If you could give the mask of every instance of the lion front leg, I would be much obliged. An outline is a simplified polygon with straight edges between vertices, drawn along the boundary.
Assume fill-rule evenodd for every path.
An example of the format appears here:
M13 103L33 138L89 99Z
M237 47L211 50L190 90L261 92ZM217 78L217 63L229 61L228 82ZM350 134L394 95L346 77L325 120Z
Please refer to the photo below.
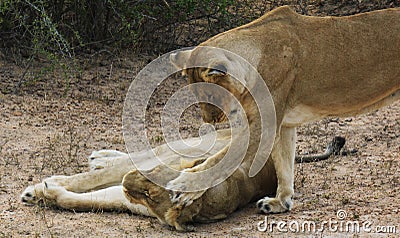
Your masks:
M194 167L190 168L184 169L180 176L171 181L167 185L167 189L171 191L171 199L172 203L179 207L185 207L191 205L193 202L195 200L202 196L207 190L196 191L190 192L180 192L190 187L194 187L196 183L199 183L199 179L191 175L196 172L204 171L214 166L222 160L226 154L230 146L226 146L216 154L208 158L202 163ZM205 183L209 182L211 187L213 181L218 178L219 174L215 174L215 179L211 173L211 177L203 178L201 182Z
M43 182L40 186L36 185L35 190L35 196L42 196L41 200L43 204L64 209L76 211L116 211L123 212L128 211L136 214L155 217L147 208L141 204L135 204L130 202L126 197L122 189L122 185L109 187L104 189L86 193L76 193L68 191L63 187L56 184L52 184L51 182ZM32 200L30 196L25 195L24 199Z
M54 184L60 186L62 186L67 183L70 177L71 176L54 176L47 178L43 181L40 183L33 185L29 186L22 192L21 197L21 201L26 204L28 205L32 205L45 203L49 204L51 202L47 200L46 200L44 192L45 188L45 184Z
M59 187L61 187L70 192L83 193L113 186L121 184L122 178L133 166L128 155L122 152L111 150L102 150L100 151L94 151L89 158L89 164L91 168L91 171L70 176L55 175L45 179L43 182L27 187L23 192L21 196L21 201L26 204L39 204L45 202L50 203L50 200L46 198L45 193L44 195L45 184L50 184Z
M295 128L282 127L280 132L280 136L276 142L272 151L272 157L277 176L278 181L278 185L276 194L275 198L266 197L262 199L257 202L257 207L265 213L280 213L285 212L291 210L292 206L292 196L294 192L294 172L295 150L295 146L296 132Z

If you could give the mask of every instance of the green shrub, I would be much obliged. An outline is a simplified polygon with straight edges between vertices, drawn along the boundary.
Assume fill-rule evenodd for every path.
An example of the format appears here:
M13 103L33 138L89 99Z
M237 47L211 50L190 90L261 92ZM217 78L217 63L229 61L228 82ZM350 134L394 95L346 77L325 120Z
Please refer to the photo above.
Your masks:
M228 0L201 0L197 1L191 0L51 0L0 0L0 57L4 56L8 60L13 62L24 70L13 91L17 93L21 86L47 80L46 76L57 68L63 71L66 89L68 88L70 79L77 71L74 61L76 53L91 53L105 49L111 51L127 49L131 51L144 52L159 54L179 47L195 45L217 33L245 23L263 14L268 4L264 4L264 0L244 0L240 1ZM32 63L36 63L38 59L47 63L38 67L32 67ZM36 73L32 68L41 70Z
M226 0L202 0L198 1L190 0L136 0L132 1L116 0L3 0L0 4L0 48L22 47L27 51L37 53L38 48L47 51L70 55L72 51L77 51L90 48L97 49L105 45L122 48L130 47L139 51L150 51L154 52L165 51L181 46L194 45L210 36L219 32L247 22L261 15L265 10L267 6L264 1L246 0L242 1Z
M267 11L282 5L292 5L300 13L310 15L349 15L357 13L390 7L400 7L400 0L351 0L345 1L319 0L185 0L36 0L0 0L0 56L5 56L23 67L27 73L32 61L38 57L46 60L52 64L42 70L44 74L56 67L61 67L67 76L72 72L76 70L73 62L75 53L98 51L104 49L110 51L127 49L131 51L154 53L159 54L182 47L195 45L218 33L246 23L262 15ZM24 74L17 86L25 82Z

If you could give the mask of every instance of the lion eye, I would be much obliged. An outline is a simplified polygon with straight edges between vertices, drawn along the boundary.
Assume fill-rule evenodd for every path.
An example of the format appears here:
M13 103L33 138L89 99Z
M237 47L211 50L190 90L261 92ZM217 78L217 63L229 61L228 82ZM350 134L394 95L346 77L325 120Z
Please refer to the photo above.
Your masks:
M225 76L227 74L227 70L225 66L223 65L218 65L214 67L209 70L207 74L209 76Z

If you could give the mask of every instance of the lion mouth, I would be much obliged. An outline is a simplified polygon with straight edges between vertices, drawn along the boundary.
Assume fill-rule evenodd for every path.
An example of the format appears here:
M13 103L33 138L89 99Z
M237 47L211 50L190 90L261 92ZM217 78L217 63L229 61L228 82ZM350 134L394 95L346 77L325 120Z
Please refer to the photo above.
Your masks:
M237 113L239 111L236 109L234 109L230 111L230 115L233 115Z

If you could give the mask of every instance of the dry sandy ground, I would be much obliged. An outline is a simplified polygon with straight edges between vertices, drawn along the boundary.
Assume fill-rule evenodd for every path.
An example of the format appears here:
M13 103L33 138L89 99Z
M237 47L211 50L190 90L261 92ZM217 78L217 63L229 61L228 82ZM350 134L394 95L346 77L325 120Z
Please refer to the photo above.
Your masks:
M1 227L0 237L38 236L43 237L136 237L147 236L172 237L176 236L199 237L217 236L250 237L263 237L273 235L308 235L359 236L356 232L346 233L344 228L337 227L338 232L330 233L328 227L316 233L282 231L275 225L272 232L258 231L257 224L265 219L265 215L257 213L254 203L235 213L227 219L211 224L196 224L197 231L192 233L179 233L159 224L156 219L121 213L97 212L83 213L23 205L18 198L25 187L39 182L45 177L55 174L73 174L87 170L86 157L94 150L106 148L125 151L121 129L121 116L125 94L138 68L142 68L143 62L126 59L98 63L90 62L94 67L85 67L81 76L71 81L67 91L56 86L63 85L64 79L56 73L51 77L36 81L22 89L20 95L4 93L0 94L0 220ZM296 222L300 226L306 222L314 222L318 229L325 222L356 221L361 225L369 220L374 236L379 234L374 232L381 226L394 226L398 235L400 231L400 217L399 213L400 195L400 101L390 106L363 116L341 119L331 118L299 128L298 153L310 153L321 152L334 135L340 135L347 138L346 149L358 149L357 155L347 156L337 156L327 161L296 165L295 201L294 210L288 214L268 215L268 223L287 222L294 230ZM3 92L9 92L18 80L22 70L4 62L0 62L1 88ZM160 91L170 92L186 83L181 79L177 78ZM186 115L184 121L193 123L200 120L198 114ZM348 214L342 221L337 218L337 210L343 210ZM194 128L191 124L184 129L190 132ZM158 136L154 136L154 144L158 142ZM364 232L360 236L367 236L372 234ZM160 108L162 103L152 103ZM280 227L287 230L290 226ZM154 135L158 133L156 127ZM156 114L157 110L151 112Z

